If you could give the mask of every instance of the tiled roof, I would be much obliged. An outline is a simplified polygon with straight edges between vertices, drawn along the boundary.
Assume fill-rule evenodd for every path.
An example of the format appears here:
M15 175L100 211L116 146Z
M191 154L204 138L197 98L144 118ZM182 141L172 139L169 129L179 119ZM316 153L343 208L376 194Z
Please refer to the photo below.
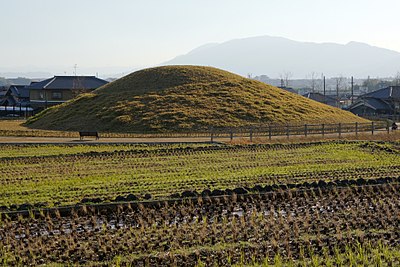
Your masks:
M16 95L17 95L22 98L29 98L30 94L29 93L29 88L28 90L27 86L16 85L12 85L10 88L15 96Z
M16 97L29 98L29 89L27 89L25 85L12 85L5 89L0 89L0 96L4 96L6 95Z
M336 99L333 98L329 96L324 96L323 94L316 92L310 92L308 93L303 95L304 97L320 102L325 102L327 101L332 102L336 102Z
M373 92L368 93L360 96L361 98L370 97L381 99L398 98L400 98L400 86L391 86L381 89L377 90Z
M371 98L367 97L368 98L362 98L364 99L358 101L348 108L351 110L363 105L375 110L391 110L392 108L389 103L388 103L383 100L375 98Z
M1 97L5 96L8 91L8 88L6 87L2 87L4 86L0 87L0 97Z
M297 94L297 90L296 92L293 88L290 87L288 87L282 86L284 87L279 86L278 88L285 90L289 92Z
M95 89L109 83L106 81L98 78L94 76L54 76L53 78L47 79L30 85L26 88L35 90L36 89Z

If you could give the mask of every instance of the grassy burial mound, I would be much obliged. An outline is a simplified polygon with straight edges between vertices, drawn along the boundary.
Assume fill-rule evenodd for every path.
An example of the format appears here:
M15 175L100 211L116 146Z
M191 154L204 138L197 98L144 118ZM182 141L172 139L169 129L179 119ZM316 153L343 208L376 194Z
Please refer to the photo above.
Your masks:
M28 127L55 130L87 130L128 132L150 132L181 131L197 129L206 129L210 127L235 127L273 123L329 123L364 122L365 120L345 111L322 104L272 86L218 69L209 67L193 66L164 66L137 71L87 94L82 95L64 104L52 107L32 118L27 123Z

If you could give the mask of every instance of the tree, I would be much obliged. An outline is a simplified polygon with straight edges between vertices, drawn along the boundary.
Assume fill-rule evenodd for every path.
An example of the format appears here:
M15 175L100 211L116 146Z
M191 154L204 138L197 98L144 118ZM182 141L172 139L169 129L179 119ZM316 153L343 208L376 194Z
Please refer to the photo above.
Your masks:
M340 100L339 93L341 91L345 81L345 79L342 75L338 75L340 76L334 78L336 85L336 91L337 103L337 107L339 107Z
M75 76L73 80L72 93L73 98L84 93L88 93L90 91L84 87L83 80L81 80L81 78L77 76Z
M280 74L280 79L283 80L284 84L285 87L289 87L289 80L293 77L293 73L289 71L284 71L284 72Z
M6 79L2 77L0 77L0 86L4 86L9 85L9 81Z
M314 72L312 72L308 75L307 75L306 79L307 77L310 81L310 85L312 92L314 92L316 88L317 84L317 76L318 76L316 72L312 71Z
M400 72L398 71L393 80L392 83L393 86L400 86Z

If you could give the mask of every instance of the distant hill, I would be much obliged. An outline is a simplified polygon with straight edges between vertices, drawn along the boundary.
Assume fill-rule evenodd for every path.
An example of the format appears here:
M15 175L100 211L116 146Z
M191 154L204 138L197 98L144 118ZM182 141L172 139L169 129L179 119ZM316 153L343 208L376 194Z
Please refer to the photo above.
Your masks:
M28 85L34 80L32 79L24 78L20 77L16 78L10 78L6 79L6 78L0 76L0 86L18 85Z
M242 39L237 39L218 44L208 44L195 49L187 54L179 56L161 65L182 64L211 66L228 70L243 75L251 74L256 75L266 74L270 77L279 77L284 71L293 73L293 78L304 78L312 72L322 72L329 77L341 75L365 78L369 75L375 77L383 77L394 76L400 69L400 53L395 51L368 45L363 43L351 42L345 45L330 43L322 43L300 42L278 37L262 36Z
M35 79L35 80L47 77L49 77L53 76L52 74L48 72L34 71L29 71L31 72L25 71L19 71L17 72L0 72L0 77L4 77L8 79L19 77L25 77L29 79Z
M351 113L316 102L303 97L263 83L211 67L189 66L165 66L138 71L124 77L99 88L92 93L83 95L66 103L49 108L29 120L27 126L35 128L58 130L87 130L129 132L162 132L189 131L195 129L207 129L211 127L231 127L255 125L270 123L284 123L309 122L328 123L366 121Z

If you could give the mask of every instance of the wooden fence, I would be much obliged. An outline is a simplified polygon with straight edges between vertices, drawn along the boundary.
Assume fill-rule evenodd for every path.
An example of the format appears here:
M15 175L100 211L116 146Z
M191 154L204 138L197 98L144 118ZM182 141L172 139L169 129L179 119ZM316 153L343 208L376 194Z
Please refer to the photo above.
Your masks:
M285 137L289 139L291 137L301 137L314 136L337 135L340 139L343 134L352 134L357 135L361 133L368 133L372 135L378 132L385 132L390 133L391 129L391 125L389 122L379 121L378 122L364 123L349 123L327 124L313 124L291 125L270 125L258 127L237 128L223 129L214 129L210 130L211 142L218 138L228 138L232 141L235 137L245 138L249 138L250 142L252 142L254 138L267 138L270 140L274 137Z
M213 128L201 130L196 130L181 132L136 132L126 133L104 132L99 132L100 138L165 138L190 139L201 138L203 141L208 139L212 142L218 139L225 139L232 140L235 138L245 138L251 141L255 138L266 138L271 139L277 137L283 137L287 138L296 137L335 135L340 138L343 134L352 134L357 135L361 133L373 134L384 131L388 133L391 131L391 123L382 121L367 123L350 123L328 124L314 124L280 125L268 125L247 127L231 128ZM52 137L75 138L79 138L78 132L74 131L55 131L33 130L0 130L0 136L40 137Z

